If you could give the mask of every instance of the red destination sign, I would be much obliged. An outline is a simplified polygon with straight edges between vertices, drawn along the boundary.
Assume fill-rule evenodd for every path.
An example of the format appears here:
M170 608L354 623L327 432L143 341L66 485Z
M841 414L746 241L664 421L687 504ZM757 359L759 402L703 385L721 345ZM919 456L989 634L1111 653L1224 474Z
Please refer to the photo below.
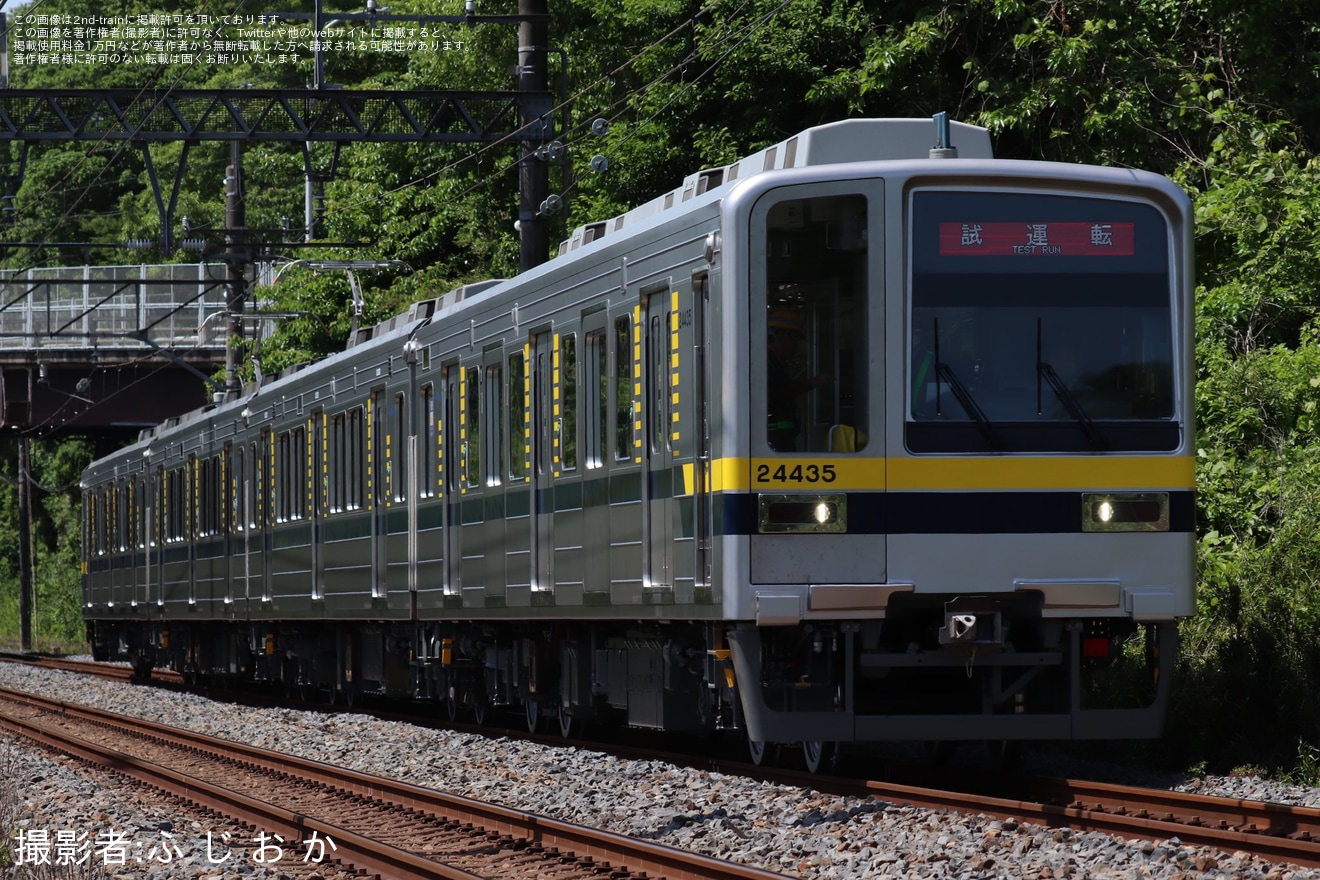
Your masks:
M939 255L944 256L1017 256L1021 257L1076 256L1134 256L1135 224L1131 222L1116 223L1098 222L1052 221L1048 222L940 222L939 227Z

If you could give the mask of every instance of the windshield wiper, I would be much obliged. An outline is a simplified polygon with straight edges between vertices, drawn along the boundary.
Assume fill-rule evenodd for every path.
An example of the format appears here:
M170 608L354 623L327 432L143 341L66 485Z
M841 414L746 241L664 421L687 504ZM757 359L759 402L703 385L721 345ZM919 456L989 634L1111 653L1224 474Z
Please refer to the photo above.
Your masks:
M984 439L991 445L997 448L1001 445L998 437L993 430L991 422L977 403L967 387L963 383L949 364L941 362L936 362L936 377L948 384L955 398L965 411L976 423ZM939 396L937 386L937 402Z
M1043 377L1073 419L1078 424L1093 446L1097 448L1104 446L1104 442L1098 433L1092 419L1049 362L1037 361L1037 369L1039 376Z

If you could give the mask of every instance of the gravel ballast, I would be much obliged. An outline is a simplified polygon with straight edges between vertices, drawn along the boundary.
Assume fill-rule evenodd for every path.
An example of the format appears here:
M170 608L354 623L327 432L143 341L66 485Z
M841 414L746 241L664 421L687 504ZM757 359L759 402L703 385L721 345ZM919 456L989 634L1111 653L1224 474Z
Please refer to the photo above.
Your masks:
M815 880L831 878L1012 878L1120 880L1218 878L1320 879L1320 872L1273 864L1246 856L1183 845L1179 840L1134 841L971 814L927 810L881 800L842 797L651 761L627 760L592 751L430 729L366 716L230 705L197 696L0 663L0 686L31 692L375 774L395 777L416 784ZM25 783L20 789L28 822L55 839L58 829L94 837L108 827L147 829L158 843L162 824L176 830L182 848L206 852L206 829L167 815L139 814L112 788L54 764L42 754L18 748ZM1251 778L1195 778L1179 787L1200 793L1320 806L1318 791ZM212 875L201 860L193 869L164 873L125 867L108 875L126 877L259 877L279 875L249 860Z

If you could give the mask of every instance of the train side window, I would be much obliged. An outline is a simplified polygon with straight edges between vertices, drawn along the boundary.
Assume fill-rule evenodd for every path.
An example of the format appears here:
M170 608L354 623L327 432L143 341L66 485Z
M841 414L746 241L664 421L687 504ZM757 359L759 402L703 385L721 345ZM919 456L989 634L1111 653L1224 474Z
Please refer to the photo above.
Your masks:
M387 495L385 468L385 450L386 416L383 392L377 391L372 393L370 400L370 407L366 415L367 462L368 494L371 507L377 509L384 507Z
M247 525L249 529L258 529L264 524L261 515L263 493L261 480L263 471L257 444L252 442L248 447L249 470L247 477L250 481L251 500L247 509Z
M120 498L120 517L122 521L119 530L119 552L128 552L132 547L133 528L132 517L133 510L132 501L132 478L119 485L118 491Z
M330 513L339 513L345 509L346 471L346 416L342 413L330 417L328 452L328 471L327 475L328 491L328 508Z
M276 497L276 522L286 522L290 517L290 492L288 484L291 470L290 465L290 457L291 435L287 432L282 432L277 439L277 453L275 463Z
M406 501L408 494L407 483L408 479L406 450L407 426L406 398L404 393L397 393L394 398L391 439L388 460L390 464L392 497L395 502Z
M503 479L505 447L503 424L504 415L502 370L499 365L485 367L487 405L484 413L487 421L484 432L487 439L485 484L489 486L499 486Z
M453 493L458 492L460 481L459 458L459 444L461 440L461 423L456 414L460 407L461 382L458 376L458 368L453 366L444 367L445 386L443 431L441 439L443 452L443 467L449 491Z
M271 431L263 428L259 447L260 453L258 458L259 472L258 476L260 488L260 516L259 525L263 528L269 528L274 521L275 513L275 447Z
M183 467L173 470L173 490L171 504L173 523L172 535L176 542L182 542L188 539L188 511L189 503L187 487L186 471Z
M198 510L199 506L199 497L197 477L198 465L196 458L190 457L187 465L183 472L183 483L182 490L183 502L181 510L182 527L180 538L186 542L191 542L196 540L198 534L199 520Z
M528 434L527 415L527 380L524 354L520 352L512 355L508 358L508 474L511 481L524 481L527 476Z
M199 501L197 487L197 479L198 463L195 457L190 455L187 464L182 473L182 498L181 513L182 527L180 535L182 541L192 541L196 539L198 527L198 511Z
M305 427L300 426L293 431L294 441L294 478L291 484L292 491L292 519L302 519L307 513L306 501L309 487L310 476L307 467L309 460Z
M586 334L586 354L583 365L585 373L583 385L586 394L595 396L595 401L587 403L584 409L585 466L589 469L603 467L607 436L608 402L608 350L605 332L601 330Z
M347 458L345 467L347 484L345 495L346 509L354 510L362 508L364 501L365 469L365 422L363 409L359 407L347 412Z
M546 404L547 387L545 383L549 380L549 371L547 361L546 346L538 341L535 349L536 353L532 377L533 386L532 397L535 414L533 429L536 438L533 447L535 475L539 478L548 472L549 451L552 441L551 421L546 418L543 408Z
M217 491L218 483L218 459L213 457L200 462L201 474L199 485L201 495L198 506L199 528L199 536L206 537L218 534L218 512L220 505Z
M307 461L305 429L300 426L292 431L280 433L278 440L278 453L276 468L277 521L282 522L303 519L305 507L306 465Z
M210 463L206 459L199 460L193 459L192 468L191 488L195 494L193 498L194 506L194 537L200 537L208 534L209 524L209 508L210 502L209 491Z
M466 486L477 487L481 482L481 457L480 453L481 435L480 383L481 373L479 368L466 369L465 381L466 409L466 418L465 425L467 434L465 443L466 459Z
M248 503L244 491L244 481L246 473L244 448L240 446L232 450L232 463L229 481L230 511L229 513L232 531L240 533L246 530L246 518L244 514L244 509Z
M136 477L132 477L124 487L123 502L124 527L123 532L123 550L127 551L136 549L137 532L136 523L137 517L136 490L137 482Z
M146 481L144 476L143 480L134 480L135 538L134 546L138 549L146 549L147 529L146 518L149 512L146 502Z
M225 519L225 509L226 497L224 493L223 464L220 456L213 456L210 461L209 522L209 535L216 535L223 534Z
M558 441L559 445L560 467L562 471L572 471L577 469L577 377L576 340L575 334L564 334L560 341L560 412Z
M225 489L224 458L220 456L214 456L211 461L211 534L215 535L224 534L226 526L226 513L227 497Z
M97 555L104 555L106 551L106 512L105 493L103 489L96 497L96 518L97 526L95 530Z
M428 384L420 391L423 424L418 432L418 495L423 498L434 497L436 490L436 415L434 395L434 386Z
M614 421L615 429L615 461L629 461L633 456L634 427L633 422L633 389L634 357L632 337L632 319L628 315L615 319L614 328L615 371L614 376L615 400Z
M117 512L119 491L118 486L111 484L107 491L108 506L107 515L108 526L106 547L109 552L117 551L122 544L118 539L118 523L119 519Z
M668 323L668 313L650 315L648 327L649 368L646 372L647 382L647 404L650 410L650 452L656 455L665 449L670 431L668 381L668 335L666 331Z
M176 529L176 489L177 479L175 470L164 471L161 487L162 533L162 542L168 544L178 540L178 533Z

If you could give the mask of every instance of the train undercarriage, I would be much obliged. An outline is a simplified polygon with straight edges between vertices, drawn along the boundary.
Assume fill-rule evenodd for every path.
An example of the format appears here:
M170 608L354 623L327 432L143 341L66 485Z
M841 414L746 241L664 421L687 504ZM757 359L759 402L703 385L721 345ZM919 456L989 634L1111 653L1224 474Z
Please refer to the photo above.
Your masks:
M803 743L808 765L819 764L835 743L893 740L936 742L1142 738L1160 735L1178 637L1173 623L1138 625L1124 619L1046 619L1028 604L987 599L924 600L893 608L884 620L827 621L772 627L733 623L443 622L89 622L88 633L97 659L129 659L144 679L154 667L178 670L188 682L251 682L278 687L291 696L353 706L370 696L429 701L450 718L488 722L497 713L521 715L529 728L552 727L569 736L586 724L688 732L744 730L756 759L772 743Z

